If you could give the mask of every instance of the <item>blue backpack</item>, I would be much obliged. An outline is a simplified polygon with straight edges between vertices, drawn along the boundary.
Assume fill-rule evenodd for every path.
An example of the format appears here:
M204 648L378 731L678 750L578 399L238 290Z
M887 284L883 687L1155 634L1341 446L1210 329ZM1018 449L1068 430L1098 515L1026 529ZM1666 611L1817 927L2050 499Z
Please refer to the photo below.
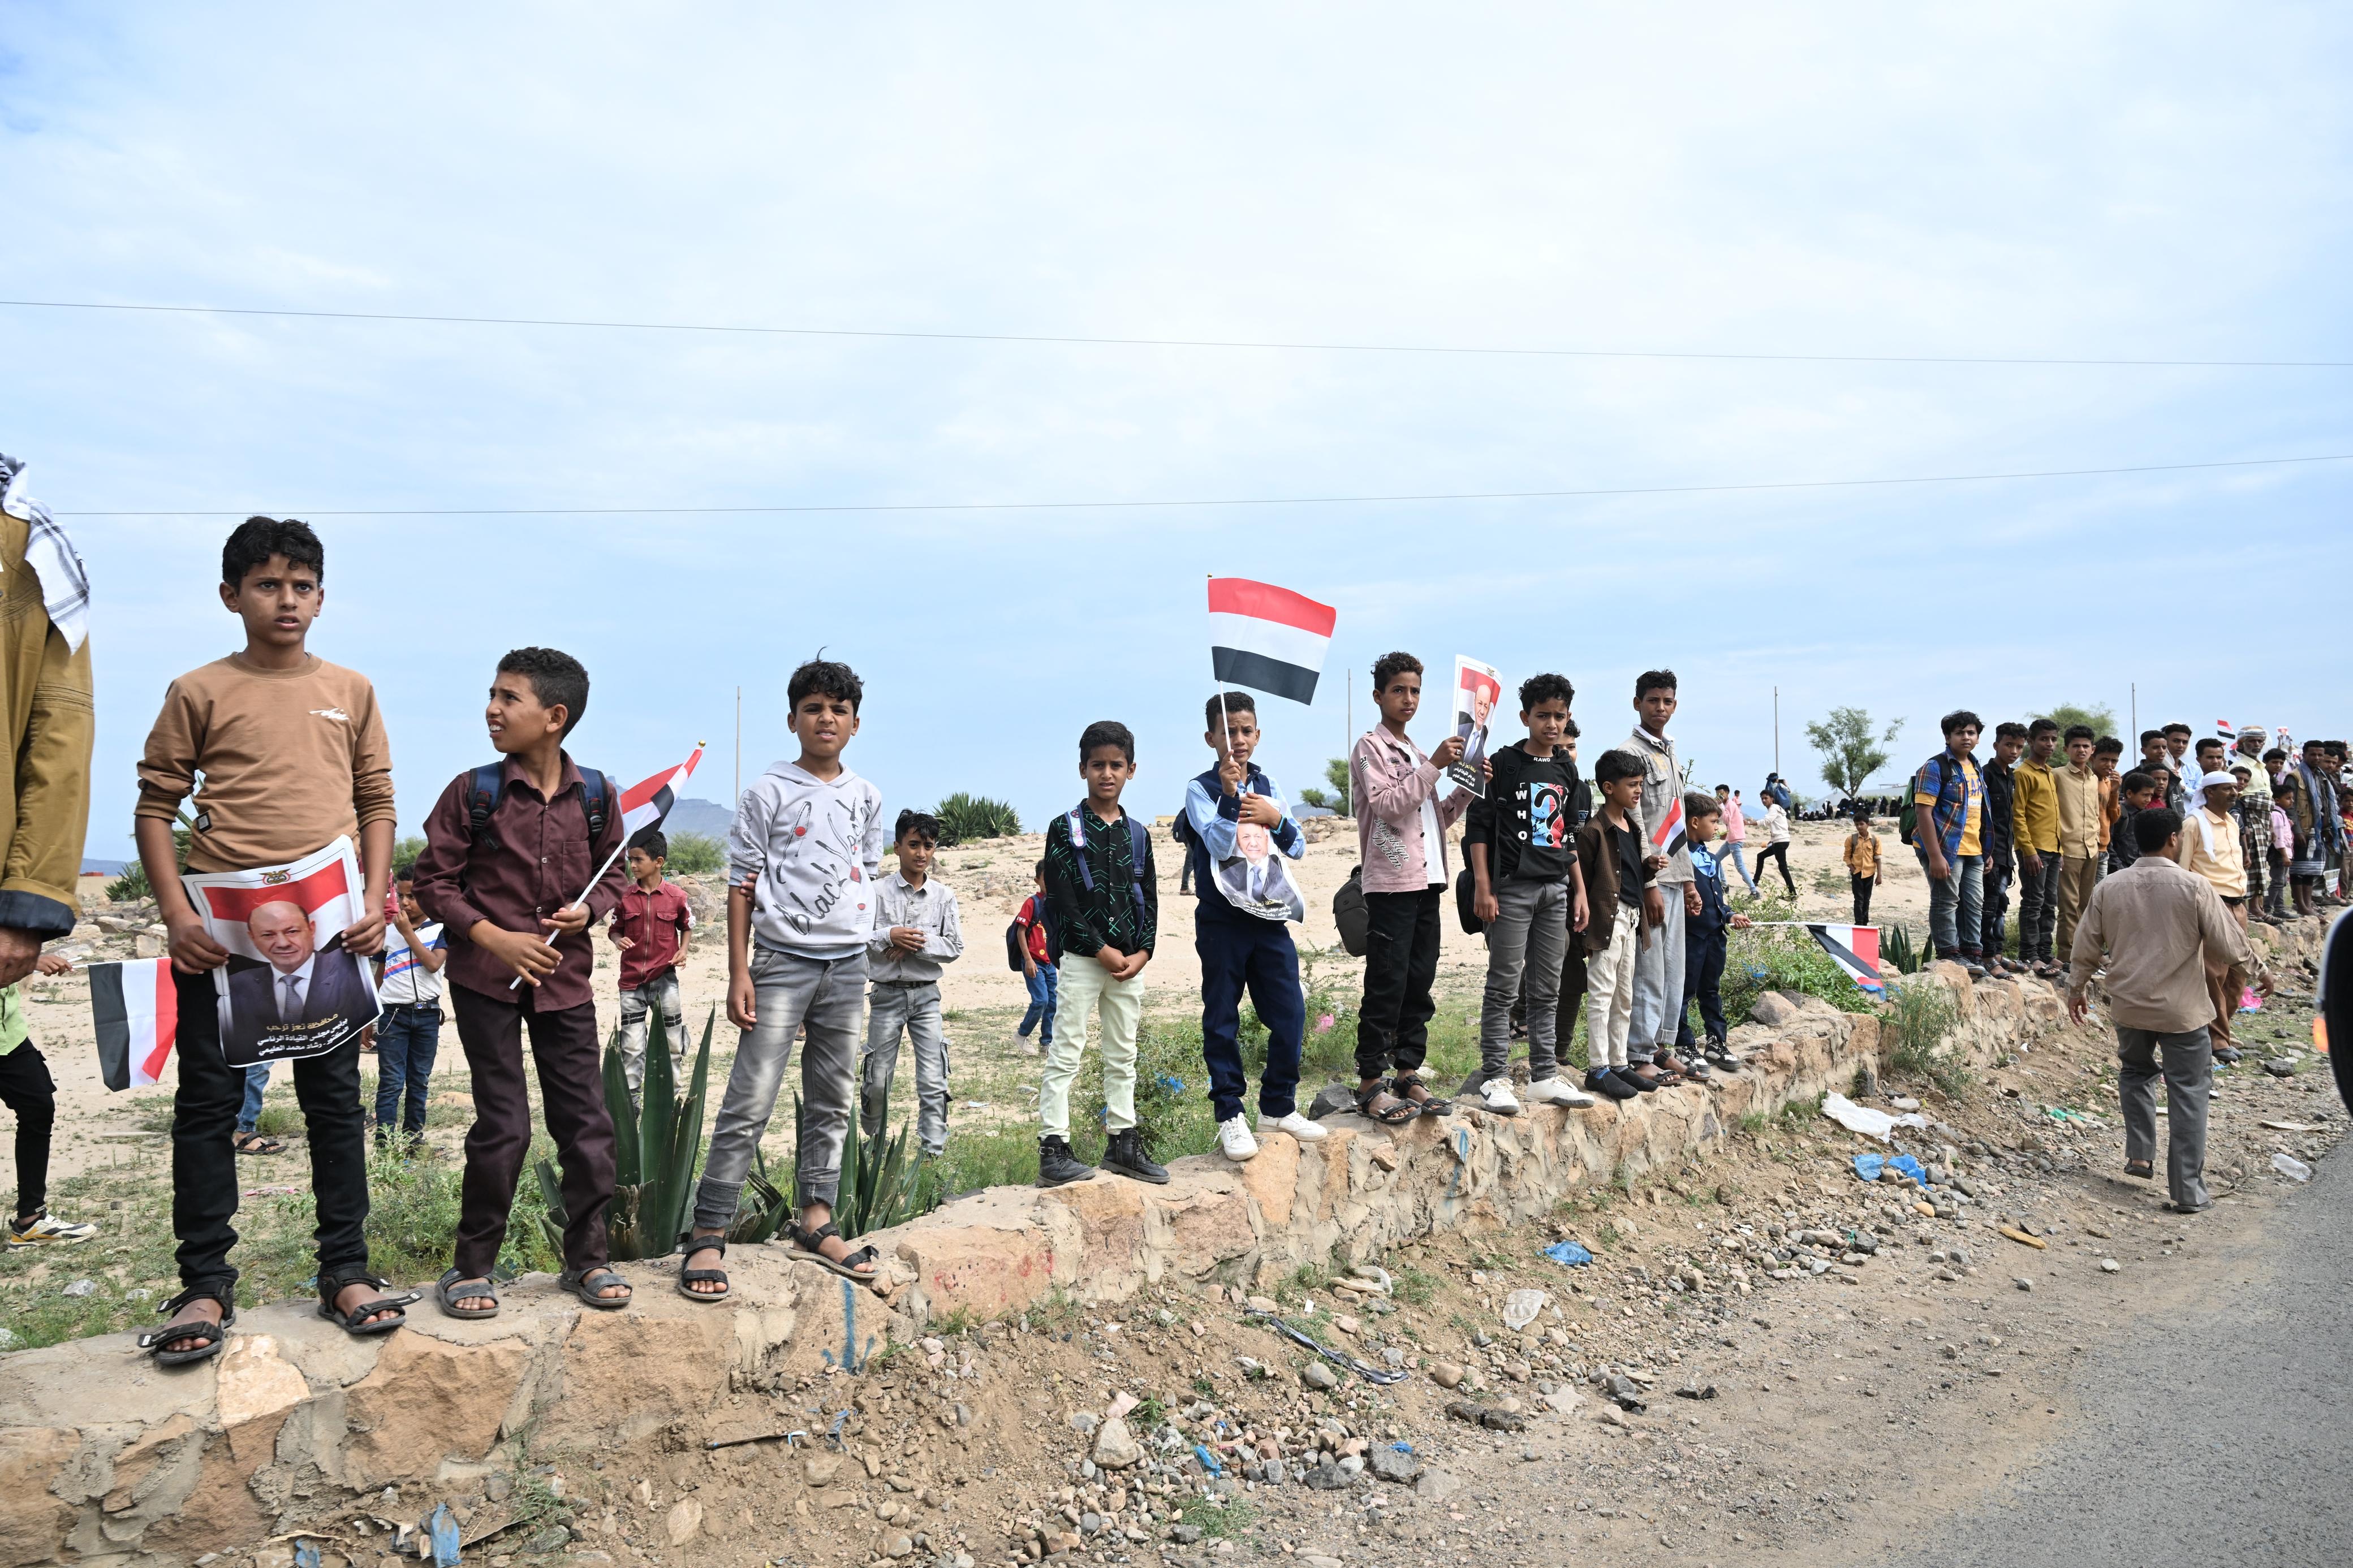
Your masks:
M469 789L469 842L477 844L485 837L502 787L503 762L494 762L472 769ZM583 766L579 770L583 782L588 841L593 847L602 835L607 819L608 784L601 772Z

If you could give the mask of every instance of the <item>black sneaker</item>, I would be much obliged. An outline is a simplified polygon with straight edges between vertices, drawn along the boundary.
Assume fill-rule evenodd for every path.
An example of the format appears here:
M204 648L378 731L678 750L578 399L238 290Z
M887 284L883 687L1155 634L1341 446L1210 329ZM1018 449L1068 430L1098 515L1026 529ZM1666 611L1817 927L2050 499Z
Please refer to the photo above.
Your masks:
M1104 1154L1103 1169L1136 1180L1155 1184L1166 1184L1170 1175L1165 1168L1152 1162L1143 1152L1139 1133L1135 1129L1130 1128L1112 1134Z
M1050 1187L1090 1179L1096 1173L1094 1168L1076 1160L1065 1137L1048 1135L1040 1138L1039 1144L1039 1173L1038 1186Z
M1640 1091L1607 1068L1588 1070L1584 1080L1584 1087L1588 1092L1605 1096L1614 1100L1623 1100L1636 1098Z

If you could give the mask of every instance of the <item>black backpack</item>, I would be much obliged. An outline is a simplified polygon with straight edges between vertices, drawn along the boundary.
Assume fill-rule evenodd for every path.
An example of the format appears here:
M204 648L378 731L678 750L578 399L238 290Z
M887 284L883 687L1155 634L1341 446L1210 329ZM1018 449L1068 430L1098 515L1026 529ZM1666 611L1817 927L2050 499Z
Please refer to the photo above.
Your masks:
M1466 865L1458 874L1454 889L1460 922L1462 930L1468 934L1479 934L1485 928L1475 913L1475 877L1472 869Z
M1361 865L1353 868L1347 879L1334 895L1331 909L1344 950L1351 956L1363 957L1367 953L1369 940L1369 914L1362 882L1362 868Z

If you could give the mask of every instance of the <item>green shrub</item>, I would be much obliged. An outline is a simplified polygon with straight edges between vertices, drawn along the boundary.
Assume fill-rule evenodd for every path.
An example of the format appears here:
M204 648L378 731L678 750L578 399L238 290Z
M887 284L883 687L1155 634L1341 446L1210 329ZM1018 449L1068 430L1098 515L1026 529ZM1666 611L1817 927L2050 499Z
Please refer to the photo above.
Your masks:
M427 840L421 836L410 836L399 839L395 847L392 862L392 872L395 881L412 873L414 866L427 847Z
M1207 1074L1198 1017L1168 1018L1147 1016L1139 1029L1134 1110L1145 1152L1157 1162L1208 1151L1216 1144L1216 1124L1207 1094ZM1089 1049L1071 1095L1073 1150L1091 1163L1098 1161L1104 1146L1103 1064L1100 1050Z
M1889 1005L1883 1022L1883 1034L1889 1045L1888 1060L1892 1071L1928 1080L1948 1097L1957 1096L1973 1079L1947 1038L1959 1021L1958 1007L1944 985L1926 981L1889 987Z
M615 1262L660 1257L671 1251L688 1219L702 1154L710 1050L717 1009L710 1009L689 1085L682 1095L676 1082L663 1021L658 1010L649 1015L640 1110L631 1102L617 1031L607 1044L603 1064L603 1090L615 1129L615 1191L607 1214L610 1257ZM534 1167L545 1211L541 1226L551 1245L558 1245L567 1219L561 1199L560 1177L553 1162L543 1158Z
M134 902L143 900L153 895L142 863L133 859L121 874L107 883L103 890L106 900L114 902Z
M943 845L1016 836L1023 831L1018 812L1011 804L959 791L942 799L933 812L940 822Z
M668 851L665 868L668 872L679 875L705 875L722 870L726 865L726 847L723 840L713 836L690 832L667 835Z
M1924 960L1906 927L1899 923L1883 927L1882 932L1882 952L1887 967L1899 973L1916 973L1923 967Z
M1767 990L1783 990L1818 996L1843 1011L1867 1014L1877 1005L1822 950L1808 932L1799 927L1760 927L1730 932L1722 992L1727 1019L1745 1020L1757 996Z

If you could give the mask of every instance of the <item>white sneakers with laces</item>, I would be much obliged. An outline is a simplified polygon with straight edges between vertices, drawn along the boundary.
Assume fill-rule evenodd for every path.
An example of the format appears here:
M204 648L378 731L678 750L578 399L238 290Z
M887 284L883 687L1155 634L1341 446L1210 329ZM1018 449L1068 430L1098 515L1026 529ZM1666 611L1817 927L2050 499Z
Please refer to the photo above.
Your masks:
M1499 1077L1488 1080L1482 1085L1480 1091L1486 1110L1498 1115L1514 1116L1520 1112L1521 1107L1508 1079Z
M1530 1084L1528 1100L1540 1105L1555 1105L1571 1108L1589 1107L1597 1103L1596 1098L1575 1088L1565 1079L1557 1076Z
M43 1211L26 1219L21 1225L11 1218L5 1227L6 1249L13 1250L40 1246L74 1245L89 1241L98 1234L98 1226L92 1224L62 1220Z
M1319 1142L1328 1137L1327 1130L1295 1110L1271 1122L1261 1114L1258 1130L1261 1134L1271 1130L1286 1132L1303 1143Z
M1219 1135L1221 1151L1229 1159L1239 1163L1249 1161L1260 1152L1260 1145L1250 1131L1245 1115L1238 1114L1219 1123Z

